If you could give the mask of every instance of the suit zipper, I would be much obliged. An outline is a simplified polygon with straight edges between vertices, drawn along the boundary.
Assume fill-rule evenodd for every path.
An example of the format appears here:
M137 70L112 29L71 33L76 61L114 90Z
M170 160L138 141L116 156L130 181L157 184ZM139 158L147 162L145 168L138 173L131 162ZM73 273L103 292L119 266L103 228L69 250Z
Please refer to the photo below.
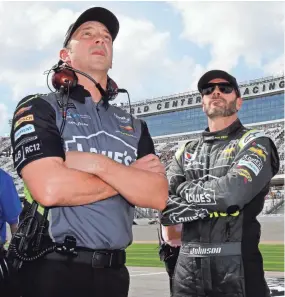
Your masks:
M230 234L231 236L230 231L230 224L228 221L226 224L226 242L229 242L230 240Z

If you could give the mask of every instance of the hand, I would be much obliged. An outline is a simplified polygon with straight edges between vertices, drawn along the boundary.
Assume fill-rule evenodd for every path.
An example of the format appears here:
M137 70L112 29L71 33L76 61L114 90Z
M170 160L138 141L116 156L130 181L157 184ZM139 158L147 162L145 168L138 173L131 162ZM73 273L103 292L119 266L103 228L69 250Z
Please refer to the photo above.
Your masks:
M129 166L139 169L144 170L151 172L158 173L164 175L166 174L165 168L164 166L156 155L152 154L149 154L137 160Z
M181 240L181 236L182 232L181 233L182 227L182 225L162 226L162 230L163 228L165 232L164 233L166 238L163 239L168 240Z

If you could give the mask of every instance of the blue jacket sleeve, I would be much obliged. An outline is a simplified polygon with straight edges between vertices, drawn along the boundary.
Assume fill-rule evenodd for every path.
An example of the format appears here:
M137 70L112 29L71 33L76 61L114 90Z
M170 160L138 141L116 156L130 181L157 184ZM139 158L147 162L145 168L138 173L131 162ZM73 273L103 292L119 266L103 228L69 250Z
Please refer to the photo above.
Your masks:
M11 176L3 172L1 181L0 198L1 207L4 221L10 224L14 224L18 222L18 218L21 211L22 210L21 203L12 178Z

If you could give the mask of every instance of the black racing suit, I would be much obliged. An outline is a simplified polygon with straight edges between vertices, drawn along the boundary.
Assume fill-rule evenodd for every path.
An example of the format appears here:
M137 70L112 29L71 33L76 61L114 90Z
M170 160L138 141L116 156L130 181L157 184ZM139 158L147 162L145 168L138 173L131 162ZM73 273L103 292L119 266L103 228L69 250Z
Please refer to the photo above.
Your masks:
M246 129L237 119L233 124L223 130L216 132L211 132L207 129L202 134L201 138L187 143L177 152L167 172L169 184L169 198L167 206L162 213L161 221L163 225L170 225L183 223L182 238L182 244L175 272L174 283L174 297L259 297L266 297L270 295L264 276L262 257L258 248L260 237L260 225L255 217L262 211L264 199L269 190L270 181L279 169L279 159L276 147L270 138L266 137L263 131Z

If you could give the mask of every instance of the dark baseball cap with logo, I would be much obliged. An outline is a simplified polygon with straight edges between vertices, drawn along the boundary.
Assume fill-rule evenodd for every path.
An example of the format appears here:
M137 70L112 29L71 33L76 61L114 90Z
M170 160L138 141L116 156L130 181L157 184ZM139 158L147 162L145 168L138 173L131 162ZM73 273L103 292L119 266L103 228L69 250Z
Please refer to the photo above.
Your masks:
M211 80L219 78L221 79L225 79L227 81L233 86L236 91L238 97L241 97L241 95L237 81L235 77L224 71L220 70L212 70L207 72L199 79L198 84L198 89L201 94L202 87L210 82Z
M93 7L83 12L78 18L69 28L66 34L63 46L66 47L69 41L76 30L84 23L90 21L96 21L101 23L106 26L112 37L113 42L114 41L119 31L119 22L116 16L110 11L104 8L100 7Z

